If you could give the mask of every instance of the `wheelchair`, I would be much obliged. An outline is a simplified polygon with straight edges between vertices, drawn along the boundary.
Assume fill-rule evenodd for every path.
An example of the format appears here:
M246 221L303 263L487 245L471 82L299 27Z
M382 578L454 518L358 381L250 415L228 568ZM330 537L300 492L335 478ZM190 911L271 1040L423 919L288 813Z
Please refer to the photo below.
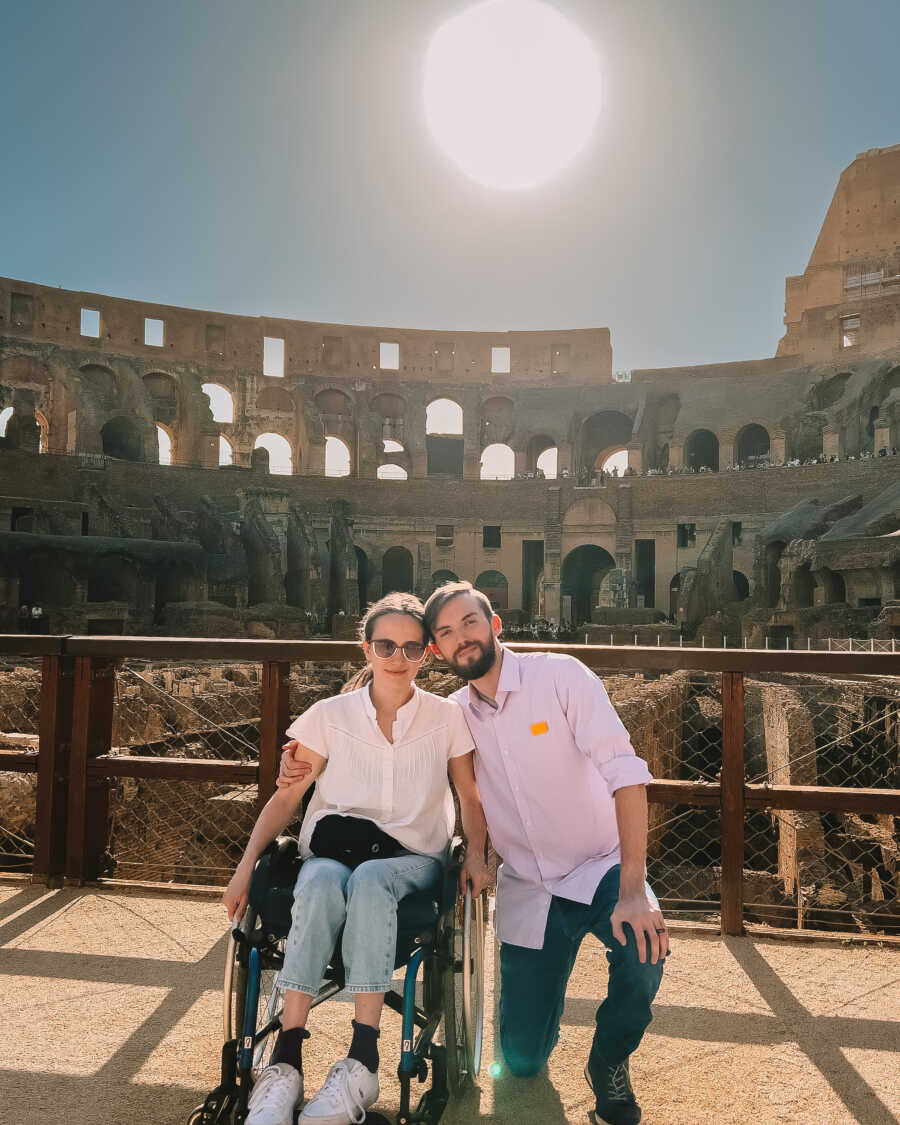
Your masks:
M395 1125L436 1125L450 1097L461 1096L480 1072L484 1013L485 893L473 899L470 890L460 903L458 884L463 855L462 840L455 839L439 885L409 895L399 903L395 969L405 968L401 991L389 990L384 1003L401 1016L400 1108ZM296 839L280 837L263 852L255 867L245 916L230 934L226 956L223 995L223 1039L220 1083L189 1116L187 1125L243 1125L253 1083L270 1058L281 1022L283 992L277 983L291 920L294 887L301 863ZM340 937L313 1007L336 995L345 986ZM432 1083L412 1109L412 1080L424 1083L430 1074ZM417 988L420 967L422 971L422 989Z

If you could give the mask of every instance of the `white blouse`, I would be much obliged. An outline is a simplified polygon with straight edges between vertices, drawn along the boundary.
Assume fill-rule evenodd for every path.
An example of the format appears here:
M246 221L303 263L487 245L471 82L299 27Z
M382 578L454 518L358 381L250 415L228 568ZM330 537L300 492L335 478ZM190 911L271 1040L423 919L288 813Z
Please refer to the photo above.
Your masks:
M392 729L393 744L385 737L378 724L368 685L357 690L316 702L287 728L287 735L328 760L318 779L301 827L299 841L302 856L310 856L309 842L315 825L324 815L339 813L369 819L411 851L440 858L445 855L455 824L455 811L447 774L448 760L471 752L475 747L461 708L455 703L414 687L413 697L399 709Z

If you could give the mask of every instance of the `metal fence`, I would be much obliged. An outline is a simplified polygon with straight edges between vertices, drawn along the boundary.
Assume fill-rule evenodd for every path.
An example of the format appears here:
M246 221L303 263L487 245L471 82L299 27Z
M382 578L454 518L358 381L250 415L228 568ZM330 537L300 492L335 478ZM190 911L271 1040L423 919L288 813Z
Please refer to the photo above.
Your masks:
M13 662L0 662L0 748L10 756L9 764L34 763L39 747L39 709L41 678L41 661L34 658L24 658ZM33 866L36 823L36 772L10 769L0 774L0 871L29 872Z
M719 923L725 932L739 932L745 921L785 928L900 933L897 822L900 806L900 657L889 654L816 654L755 651L571 646L566 650L597 670L655 780L650 789L649 877L669 917ZM8 844L1 867L11 873L32 867L36 880L121 880L171 884L223 884L239 857L260 805L273 790L283 732L291 717L339 688L359 657L353 643L4 637L3 647L45 645L42 659L26 654L0 668L0 721L6 745L0 750L0 774L0 830L18 832L7 811L28 803L3 797L23 782L32 788L31 825L19 852ZM446 695L458 685L453 676L435 669L421 673L422 686ZM547 645L514 645L521 651Z

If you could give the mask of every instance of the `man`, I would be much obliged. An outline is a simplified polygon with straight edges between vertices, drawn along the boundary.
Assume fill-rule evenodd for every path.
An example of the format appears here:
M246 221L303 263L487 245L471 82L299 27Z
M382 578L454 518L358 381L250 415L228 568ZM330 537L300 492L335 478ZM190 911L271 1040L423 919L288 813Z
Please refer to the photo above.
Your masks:
M507 1066L515 1076L534 1076L546 1062L557 1041L567 985L582 939L591 932L608 946L609 992L596 1014L596 1030L585 1073L596 1099L597 1118L608 1125L636 1125L642 1115L631 1086L628 1062L652 1017L650 1009L669 949L667 926L645 878L647 831L647 765L635 756L628 734L611 705L601 681L573 657L545 653L515 654L498 643L502 624L485 596L464 581L441 586L426 602L425 619L435 650L468 685L452 696L463 709L474 740L476 777L492 841L503 862L498 874L496 927L501 946L500 1039ZM287 754L282 761L282 784L293 771Z

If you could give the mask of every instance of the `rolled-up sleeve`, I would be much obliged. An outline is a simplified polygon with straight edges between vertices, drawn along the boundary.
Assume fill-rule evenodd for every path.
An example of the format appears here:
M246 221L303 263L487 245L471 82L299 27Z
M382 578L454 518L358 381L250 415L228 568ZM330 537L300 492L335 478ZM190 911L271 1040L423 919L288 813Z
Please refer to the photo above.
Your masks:
M578 749L591 760L606 781L610 794L623 787L649 784L652 776L644 760L636 756L629 734L610 701L602 681L578 660L570 657L560 657L556 670L556 682L557 692Z

